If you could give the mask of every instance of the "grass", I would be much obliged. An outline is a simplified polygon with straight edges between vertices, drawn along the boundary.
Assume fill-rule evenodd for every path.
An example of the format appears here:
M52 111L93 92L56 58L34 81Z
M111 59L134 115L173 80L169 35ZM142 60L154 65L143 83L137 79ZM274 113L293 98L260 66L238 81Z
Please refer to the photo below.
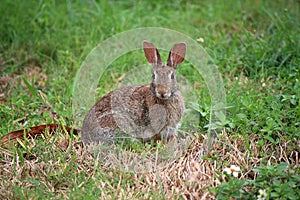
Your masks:
M100 42L118 33L138 27L166 27L186 34L195 40L200 37L205 40L201 44L213 59L223 77L227 95L227 120L210 154L199 158L209 117L210 99L204 82L189 69L189 63L185 62L179 70L193 85L197 99L200 122L195 132L199 139L193 143L183 156L164 169L143 174L127 173L107 168L83 148L79 141L81 137L69 135L59 130L55 136L45 135L42 140L25 140L19 145L6 149L1 148L0 163L0 199L51 199L92 199L96 198L111 199L185 199L202 197L207 198L233 198L252 199L256 197L259 189L265 189L269 198L294 199L300 184L299 154L300 150L300 74L299 70L300 60L300 4L298 0L266 1L187 1L158 1L154 2L134 1L61 1L5 1L1 2L0 13L0 136L14 130L45 123L61 123L70 125L74 123L72 113L72 88L76 73L88 53ZM132 53L124 56L116 61L99 82L99 97L116 87L119 78L134 66L144 63L143 57ZM241 172L238 179L223 174L222 170L232 164L240 166Z

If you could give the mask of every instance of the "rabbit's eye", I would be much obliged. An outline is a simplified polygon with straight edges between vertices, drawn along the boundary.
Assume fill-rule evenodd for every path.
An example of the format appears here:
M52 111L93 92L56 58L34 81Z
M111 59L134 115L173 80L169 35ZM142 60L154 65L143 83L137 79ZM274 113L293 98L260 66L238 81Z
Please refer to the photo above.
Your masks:
M171 79L174 79L174 72L172 72L171 75Z
M155 79L155 73L152 74L152 79Z

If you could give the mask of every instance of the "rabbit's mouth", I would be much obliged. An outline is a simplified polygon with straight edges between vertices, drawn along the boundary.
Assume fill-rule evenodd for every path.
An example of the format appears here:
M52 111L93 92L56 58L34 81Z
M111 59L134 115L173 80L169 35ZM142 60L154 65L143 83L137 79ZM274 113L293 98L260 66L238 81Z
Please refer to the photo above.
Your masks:
M173 96L172 95L169 91L169 93L163 93L165 94L158 93L156 92L155 96L160 99L167 100L165 99L169 99Z
M153 83L151 84L150 85L150 90L153 96L159 99L163 100L167 100L172 98L174 94L173 90L170 89L170 88L163 85L156 85Z
M166 100L164 99L170 99L172 97L172 93L170 89L170 88L167 87L162 85L157 85L157 86L152 88L152 91L154 95L155 96L160 99Z
M157 98L158 98L162 100L165 100L172 99L174 95L175 94L171 91L169 91L165 93L161 93L157 91L156 91L152 94Z

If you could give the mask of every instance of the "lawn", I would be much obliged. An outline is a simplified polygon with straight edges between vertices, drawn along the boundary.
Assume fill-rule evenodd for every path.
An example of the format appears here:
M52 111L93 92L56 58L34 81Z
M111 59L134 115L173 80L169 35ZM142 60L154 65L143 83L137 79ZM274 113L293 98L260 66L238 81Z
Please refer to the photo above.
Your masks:
M208 1L98 1L89 0L67 1L42 1L2 0L0 8L0 137L12 131L47 123L57 123L79 128L80 123L74 114L74 103L95 98L82 95L75 95L78 72L96 47L124 32L148 27L165 28L183 34L202 48L213 62L222 79L222 85L214 88L224 88L226 95L226 117L217 123L218 133L209 152L203 152L207 144L207 133L210 126L213 100L211 87L204 70L200 74L195 72L195 68L211 70L206 66L193 66L192 54L198 51L187 45L187 59L178 69L178 75L183 79L180 86L186 95L186 106L191 114L183 119L181 130L194 138L181 155L163 168L142 173L128 172L109 167L82 146L79 135L68 134L63 130L59 130L53 135L46 134L37 140L26 139L13 146L0 148L0 199L201 199L256 199L260 196L270 199L297 199L300 195L300 33L300 2L295 0L265 1L261 0L245 1ZM111 62L95 85L93 93L96 99L123 84L149 82L152 78L141 49L128 52ZM163 39L155 46L168 51L162 51L164 61L172 44ZM227 174L224 170L232 165L239 167L238 176ZM114 52L113 48L100 50L104 52ZM100 55L98 64L107 58ZM149 34L148 41L154 36Z

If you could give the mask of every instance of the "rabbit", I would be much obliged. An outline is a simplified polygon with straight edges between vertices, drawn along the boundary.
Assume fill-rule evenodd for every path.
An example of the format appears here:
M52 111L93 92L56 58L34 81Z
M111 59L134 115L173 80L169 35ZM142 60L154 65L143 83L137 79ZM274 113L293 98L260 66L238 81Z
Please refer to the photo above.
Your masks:
M175 75L176 69L184 60L186 53L186 43L176 43L171 50L166 63L163 63L157 48L151 42L143 41L143 48L146 59L153 67L152 81L150 84L138 85L132 85L117 89L103 96L89 111L84 119L81 131L81 138L84 145L97 144L112 144L119 137L124 137L129 135L131 139L137 140L145 142L161 140L165 143L177 136L177 131L185 109L183 96L179 90Z

